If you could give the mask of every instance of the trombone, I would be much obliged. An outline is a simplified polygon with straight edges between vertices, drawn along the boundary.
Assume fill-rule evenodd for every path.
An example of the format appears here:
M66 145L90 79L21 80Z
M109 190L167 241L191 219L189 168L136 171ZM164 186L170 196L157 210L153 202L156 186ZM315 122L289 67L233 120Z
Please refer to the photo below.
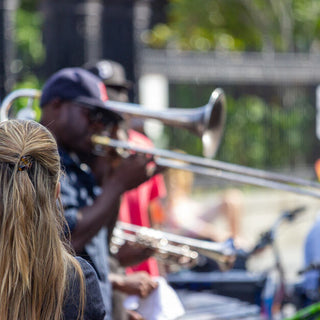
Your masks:
M226 100L224 92L221 88L216 88L211 94L208 103L201 107L191 109L171 108L165 111L159 112L143 109L138 104L127 103L112 101L106 101L105 104L108 109L121 114L126 119L134 118L149 119L153 119L158 120L167 125L175 127L183 128L198 136L202 139L203 151L203 155L207 158L213 158L217 151L222 137L226 118Z
M163 112L157 112L140 108L137 104L119 102L107 100L105 103L106 110L107 109L120 114L125 119L134 118L151 119L155 119L160 121L167 125L183 128L188 130L202 139L204 157L213 158L218 148L222 137L226 116L226 103L223 89L217 88L212 93L207 104L201 107L191 109L171 108ZM29 119L33 117L32 105L34 100L40 98L41 91L34 89L17 89L5 97L0 107L0 121L6 120L10 117L25 117ZM12 107L15 100L24 97L29 98L28 103L23 113L18 112L17 115L12 115Z
M124 141L117 140L104 136L92 135L92 142L97 146L111 147L151 155L155 157L155 163L160 166L189 171L199 174L219 179L253 185L277 190L281 190L293 193L320 198L320 183L315 182L299 178L247 167L239 165L227 163L221 161L199 157L187 154L183 154L169 150L154 148L145 148L139 147Z
M101 148L112 147L120 150L124 150L153 155L157 164L161 166L190 171L199 174L219 179L231 181L295 193L320 198L320 183L314 182L299 178L224 162L207 158L199 157L156 148L143 148L136 146L124 141L115 140L105 136L93 135L92 140L97 152L101 152ZM129 103L122 103L108 100L105 104L106 109L119 113L126 119L133 117L137 117L160 120L165 124L179 127L187 129L191 131L202 138L203 143L204 155L208 157L213 157L217 150L221 140L226 117L225 113L226 105L225 96L222 89L218 88L213 91L207 104L201 107L190 109L169 109L166 111L154 111L146 110L137 105ZM40 96L40 91L33 89L18 89L7 96L1 105L0 114L0 122L9 118L12 105L14 100L23 97L29 97L32 101Z

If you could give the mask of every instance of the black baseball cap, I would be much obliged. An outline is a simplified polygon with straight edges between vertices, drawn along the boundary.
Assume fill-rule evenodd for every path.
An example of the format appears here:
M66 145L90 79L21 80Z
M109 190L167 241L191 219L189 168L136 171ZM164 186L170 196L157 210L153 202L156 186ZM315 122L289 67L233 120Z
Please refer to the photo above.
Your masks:
M84 68L99 77L104 83L107 87L110 86L119 87L129 89L132 87L132 81L127 80L125 70L123 66L119 63L115 61L111 60L101 60L94 63L88 63L84 65Z
M108 100L108 97L106 88L102 81L96 76L90 72L82 68L77 67L75 68L65 68L53 74L44 85L40 101L40 107L43 107L55 98L59 98L62 100L74 101L93 109L97 108L101 110L108 116L109 116L111 121L115 121L117 122L124 119L118 114L110 110L105 106L104 102Z

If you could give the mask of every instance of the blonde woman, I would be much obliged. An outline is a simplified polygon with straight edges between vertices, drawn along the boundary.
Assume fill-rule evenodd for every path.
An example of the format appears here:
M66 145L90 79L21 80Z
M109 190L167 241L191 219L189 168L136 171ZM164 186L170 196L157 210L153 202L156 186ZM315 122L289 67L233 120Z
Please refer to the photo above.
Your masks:
M0 319L13 320L30 319L34 320L87 319L105 319L105 310L95 272L89 264L82 259L74 257L67 248L66 243L62 238L66 231L64 216L60 206L59 195L60 161L56 143L53 137L46 128L36 122L30 121L9 120L0 123L0 279Z

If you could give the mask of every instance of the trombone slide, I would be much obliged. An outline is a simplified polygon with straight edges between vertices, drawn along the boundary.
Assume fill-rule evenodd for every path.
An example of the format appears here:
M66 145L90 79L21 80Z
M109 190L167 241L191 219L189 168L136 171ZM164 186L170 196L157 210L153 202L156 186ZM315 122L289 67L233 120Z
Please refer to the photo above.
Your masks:
M148 149L136 146L124 141L115 140L105 136L92 135L92 142L97 146L108 146L123 150L128 150L136 152L155 156L155 161L158 165L177 169L190 171L196 173L220 179L237 182L284 191L320 198L320 184L315 182L293 177L286 176L284 175L246 167L239 165L227 163L221 161L189 155L162 149L148 148Z

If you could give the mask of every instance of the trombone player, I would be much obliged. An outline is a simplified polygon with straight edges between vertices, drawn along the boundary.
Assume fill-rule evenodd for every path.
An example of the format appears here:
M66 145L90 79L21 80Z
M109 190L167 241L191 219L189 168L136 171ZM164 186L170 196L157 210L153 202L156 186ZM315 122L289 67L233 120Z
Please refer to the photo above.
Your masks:
M149 179L161 169L156 166L152 176L145 168L153 159L143 154L133 154L124 159L120 159L117 165L113 166L113 159L114 153L110 153L103 163L93 155L93 145L90 138L94 134L103 134L106 130L113 135L121 124L122 119L117 113L104 109L104 101L108 99L105 86L96 76L81 68L66 68L57 72L48 79L43 88L40 103L42 110L41 123L47 127L53 134L57 141L65 174L61 182L61 191L65 214L71 234L71 244L77 254L83 257L93 265L97 273L109 318L111 318L111 306L110 302L111 290L108 268L108 241L118 216L119 200L122 194ZM138 283L138 289L141 296L146 296L157 287L156 283L145 280ZM120 287L124 284L120 281L114 285Z

